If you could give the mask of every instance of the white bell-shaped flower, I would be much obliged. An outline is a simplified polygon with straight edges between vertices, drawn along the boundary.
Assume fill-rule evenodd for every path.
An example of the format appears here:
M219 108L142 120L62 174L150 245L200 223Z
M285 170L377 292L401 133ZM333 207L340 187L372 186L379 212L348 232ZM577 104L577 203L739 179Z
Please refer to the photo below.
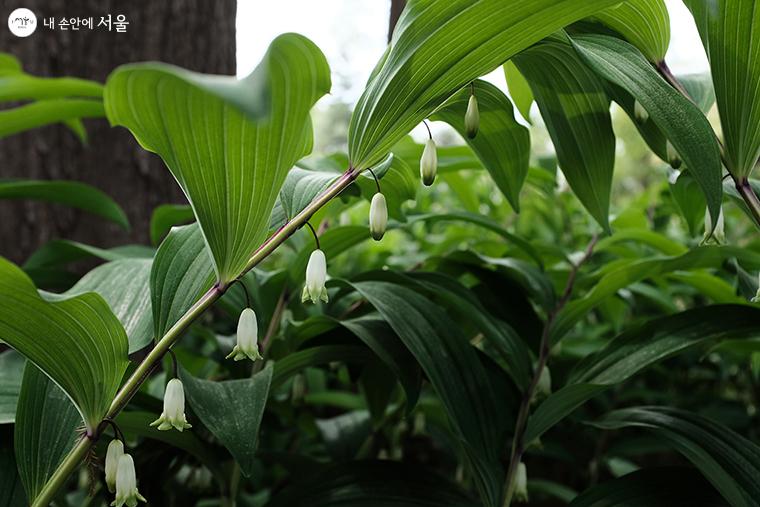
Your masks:
M474 139L477 135L479 128L480 117L478 103L477 99L474 94L471 94L468 102L468 106L465 115L464 121L467 138Z
M668 140L666 144L666 154L669 164L675 169L679 169L682 164L682 160L679 154L675 148L669 140Z
M537 384L537 394L544 396L549 396L551 393L551 374L549 368L545 366L542 370Z
M373 197L371 202L369 218L369 227L372 238L377 241L381 240L386 230L388 221L388 213L386 200L383 194L378 191Z
M637 99L634 105L634 114L635 118L638 122L642 124L647 122L649 118L649 113L641 104Z
M515 478L515 484L514 497L517 502L525 503L528 502L527 477L527 470L525 464L522 462L520 462L517 467Z
M706 210L704 223L705 229L703 241L708 242L712 241L718 244L724 244L726 241L724 216L722 207L721 207L714 230L713 231L712 220L709 210Z
M154 427L158 426L157 430L168 430L173 428L181 432L192 427L187 421L184 411L185 405L185 397L182 383L178 378L174 378L167 383L164 398L164 407L161 416L149 425Z
M247 358L254 361L262 359L258 345L258 326L256 314L251 308L245 308L241 313L238 323L237 330L237 343L226 358L233 358L236 362Z
M105 479L109 492L114 493L116 486L116 478L119 459L124 455L124 447L122 441L118 439L114 439L109 444L107 450L105 461Z
M319 249L315 249L311 255L306 270L306 280L302 295L302 302L309 300L316 304L320 299L325 302L328 302L328 296L325 284L327 275L326 268L326 258L324 252Z
M426 186L432 185L436 177L437 171L437 156L436 145L433 139L427 139L420 162L420 173L423 184Z
M137 489L136 476L133 458L128 454L123 454L118 461L116 476L116 490L115 499L110 505L114 507L121 507L125 505L128 507L137 507L138 500L146 503L148 501L141 495Z

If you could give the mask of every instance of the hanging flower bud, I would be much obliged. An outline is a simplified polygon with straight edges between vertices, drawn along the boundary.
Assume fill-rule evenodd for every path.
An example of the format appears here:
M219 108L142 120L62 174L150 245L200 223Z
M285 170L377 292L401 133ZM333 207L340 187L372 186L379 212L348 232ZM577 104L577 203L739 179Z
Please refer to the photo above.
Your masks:
M374 194L371 202L369 218L369 227L372 238L377 241L381 240L386 230L388 219L388 215L386 199L382 193L378 192Z
M437 158L436 145L433 139L427 139L420 162L420 174L424 185L428 186L432 185L436 177L437 171Z
M682 164L682 161L678 153L672 143L668 140L666 144L666 153L669 164L675 169L679 169Z
M515 488L514 497L517 502L526 503L528 502L527 479L527 470L525 464L522 462L520 462L517 467L515 478Z
M709 210L706 210L704 223L705 229L703 241L708 242L711 240L718 244L723 244L726 242L724 217L722 207L721 207L714 230L713 231L712 220Z
M192 427L187 421L184 411L185 399L182 382L178 378L174 378L168 382L164 396L164 407L161 416L149 425L153 427L158 426L158 430L168 430L173 428L181 432Z
M326 260L324 252L319 249L315 249L311 255L306 270L306 280L302 295L302 302L309 300L316 304L320 299L325 302L328 302L328 294L325 286L326 276Z
M126 504L129 507L137 507L137 501L148 502L137 490L136 477L133 458L128 454L124 454L119 458L116 476L116 490L115 499L110 505L114 507L121 507Z
M480 117L477 99L474 94L471 94L469 100L464 120L466 133L467 137L471 139L475 138L478 132L479 128Z
M248 357L252 362L262 358L259 352L258 343L258 327L256 313L250 308L245 308L241 313L237 328L237 343L232 350L230 354L226 356L227 359L232 358L237 362Z
M109 492L114 493L116 486L116 478L119 459L124 455L124 447L122 441L118 439L114 439L109 444L107 450L105 461L105 479Z
M549 368L545 366L542 370L538 381L537 388L537 393L543 396L547 396L551 394L551 376Z
M638 122L642 124L647 122L649 118L649 113L641 104L637 99L634 105L634 114L635 118Z

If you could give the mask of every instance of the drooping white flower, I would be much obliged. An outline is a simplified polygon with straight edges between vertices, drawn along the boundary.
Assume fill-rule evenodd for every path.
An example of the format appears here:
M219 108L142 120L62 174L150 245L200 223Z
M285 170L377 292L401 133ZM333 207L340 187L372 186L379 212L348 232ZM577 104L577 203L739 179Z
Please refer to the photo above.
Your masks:
M173 428L181 432L192 427L187 421L184 411L185 405L185 397L182 383L177 377L168 382L164 397L164 406L163 411L160 417L149 425L163 431Z
M124 453L124 447L122 441L118 439L114 439L109 444L107 450L105 461L105 479L109 492L114 493L116 486L116 480L118 464L119 460Z
M420 162L420 173L423 184L427 186L432 185L436 177L437 171L437 156L436 145L433 139L427 139Z
M517 467L515 478L515 488L514 497L517 502L525 503L528 502L527 479L527 470L525 464L522 462L520 462Z
M635 118L638 122L642 124L647 122L649 118L649 113L641 104L637 99L634 105L634 114Z
M703 241L707 242L711 240L718 244L723 244L726 242L725 231L725 222L722 207L721 207L714 230L712 228L712 219L709 210L706 210L704 223L705 229Z
M115 499L110 505L114 507L121 507L125 505L129 507L137 507L138 500L146 503L148 501L141 495L137 489L136 476L133 458L128 454L123 454L118 461L116 476L116 490Z
M309 300L316 304L320 299L325 302L328 302L328 296L325 284L327 274L326 271L326 258L324 252L319 249L315 249L311 255L306 270L306 280L302 295L302 302Z
M551 394L551 374L549 368L545 366L540 374L537 386L537 392L543 396L547 396Z
M372 197L369 216L369 227L372 238L377 241L381 240L387 228L388 216L387 204L385 197L382 193L378 192Z
M668 140L666 144L666 153L669 164L675 169L679 169L682 164L682 160L679 154L676 150L672 143Z
M478 103L477 99L474 94L471 94L469 99L464 121L467 138L474 139L477 135L479 128L480 117Z
M232 350L230 354L226 356L227 359L232 358L237 361L247 358L253 361L262 358L259 351L258 344L258 327L256 313L250 308L245 308L241 313L237 328L237 343Z

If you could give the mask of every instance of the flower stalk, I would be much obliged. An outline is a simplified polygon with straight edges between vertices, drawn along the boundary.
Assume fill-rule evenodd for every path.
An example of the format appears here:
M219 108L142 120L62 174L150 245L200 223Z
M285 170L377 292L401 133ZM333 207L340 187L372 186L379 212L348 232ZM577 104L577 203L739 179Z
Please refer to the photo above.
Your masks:
M233 282L225 284L216 284L203 295L163 336L122 386L113 401L104 419L113 419L123 409L160 362L169 349L176 343L187 328L202 314L219 299ZM350 167L345 173L289 222L272 234L250 257L245 267L235 281L261 262L273 252L293 234L308 221L311 216L355 181L361 171ZM33 502L31 507L44 507L52 502L57 492L65 483L68 478L84 460L100 435L84 435L77 442L55 471Z

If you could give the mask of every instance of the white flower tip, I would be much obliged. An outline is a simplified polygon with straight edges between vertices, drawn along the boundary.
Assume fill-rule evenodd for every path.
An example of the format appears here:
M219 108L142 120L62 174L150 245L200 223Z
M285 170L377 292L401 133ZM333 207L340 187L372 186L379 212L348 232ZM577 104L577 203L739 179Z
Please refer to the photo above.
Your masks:
M478 103L476 96L471 94L468 102L468 106L465 115L464 121L466 134L468 138L473 139L476 137L478 132L480 119Z
M163 411L159 418L150 424L151 427L157 427L158 430L165 431L174 428L180 432L193 427L187 421L184 411L185 399L183 385L181 381L177 378L173 378L167 383L164 399L164 406Z
M420 173L423 184L427 186L432 185L436 177L437 171L437 156L436 145L433 139L427 139L420 162Z
M638 122L642 124L647 122L649 118L649 113L641 104L637 99L634 104L634 114L635 118Z
M675 169L679 169L682 164L682 160L678 152L669 140L666 143L666 155L668 159L669 164Z
M528 501L527 481L527 470L525 464L522 462L520 462L517 467L515 478L515 491L514 495L516 501L524 503Z
M309 300L316 304L320 299L326 303L328 299L325 283L327 275L326 270L326 258L324 253L321 249L317 249L312 252L306 270L306 275L305 286L302 295L302 302Z
M381 240L387 228L388 217L387 204L385 197L382 193L378 192L373 196L370 207L369 226L372 238L377 241Z

